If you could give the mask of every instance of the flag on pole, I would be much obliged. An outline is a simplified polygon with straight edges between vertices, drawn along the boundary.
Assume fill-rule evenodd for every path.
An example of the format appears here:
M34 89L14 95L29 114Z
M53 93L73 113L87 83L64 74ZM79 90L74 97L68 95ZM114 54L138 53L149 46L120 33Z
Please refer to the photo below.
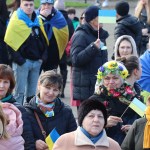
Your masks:
M116 10L99 10L99 16L98 14L99 20L98 18L99 22L100 23L116 23Z
M49 148L49 150L52 150L53 146L55 142L60 136L55 128L51 131L51 132L46 138L45 140Z
M131 103L130 103L129 107L132 109L138 114L142 117L143 117L145 112L146 106L146 105L136 98L135 97Z

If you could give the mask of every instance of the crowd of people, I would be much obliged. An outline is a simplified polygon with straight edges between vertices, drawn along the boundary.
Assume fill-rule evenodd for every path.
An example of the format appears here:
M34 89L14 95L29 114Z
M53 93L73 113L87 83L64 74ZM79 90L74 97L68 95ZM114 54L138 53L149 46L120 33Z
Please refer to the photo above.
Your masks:
M112 60L108 60L107 39L110 33L104 29L102 24L98 19L98 15L100 8L98 5L89 6L84 10L79 19L76 15L76 10L73 8L66 9L64 0L40 0L40 7L35 11L34 4L34 0L14 0L11 4L7 5L6 0L0 0L0 103L0 149L5 150L9 149L14 150L84 150L82 149L90 150L94 149L101 150L143 150L150 149L150 130L149 126L150 122L150 70L149 66L150 56L150 42L149 38L150 28L150 0L139 0L135 9L135 15L129 15L130 7L128 1L118 1L115 6L116 14L116 26L114 32L114 40ZM73 114L71 107L63 102L61 99L66 97L64 92L68 73L67 64L71 69L71 96L71 104L77 107L78 114L76 120ZM139 114L129 107L134 99L147 105L142 118ZM102 7L105 7L109 0L105 0ZM142 93L147 92L148 97ZM7 10L11 7L11 13ZM57 71L60 66L60 72Z

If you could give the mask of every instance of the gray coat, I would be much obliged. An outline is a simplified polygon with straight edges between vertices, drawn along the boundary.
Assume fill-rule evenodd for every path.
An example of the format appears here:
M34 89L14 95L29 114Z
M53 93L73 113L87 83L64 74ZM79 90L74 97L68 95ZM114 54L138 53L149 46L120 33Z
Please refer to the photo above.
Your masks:
M147 118L141 118L137 120L133 123L133 124L131 128L128 132L121 146L122 150L143 150L143 138L145 125L147 120L145 119Z

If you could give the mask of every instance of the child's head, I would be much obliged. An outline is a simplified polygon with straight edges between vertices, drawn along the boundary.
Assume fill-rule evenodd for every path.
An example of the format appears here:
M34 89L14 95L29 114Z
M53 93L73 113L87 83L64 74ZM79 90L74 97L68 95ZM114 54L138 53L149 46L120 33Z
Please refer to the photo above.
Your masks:
M73 8L71 8L67 10L68 16L71 20L73 20L76 14L76 10Z
M6 130L7 121L8 121L3 111L1 104L0 105L0 139L7 139L9 136Z

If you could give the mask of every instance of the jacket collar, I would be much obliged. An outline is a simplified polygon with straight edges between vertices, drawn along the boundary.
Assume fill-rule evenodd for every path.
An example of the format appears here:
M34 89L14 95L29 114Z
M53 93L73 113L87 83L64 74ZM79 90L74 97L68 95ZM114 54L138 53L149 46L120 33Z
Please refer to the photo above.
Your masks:
M81 130L79 126L77 129L77 132L75 132L75 145L77 146L90 145L96 147L96 146L100 146L109 147L109 142L105 131L104 129L102 137L94 144Z

